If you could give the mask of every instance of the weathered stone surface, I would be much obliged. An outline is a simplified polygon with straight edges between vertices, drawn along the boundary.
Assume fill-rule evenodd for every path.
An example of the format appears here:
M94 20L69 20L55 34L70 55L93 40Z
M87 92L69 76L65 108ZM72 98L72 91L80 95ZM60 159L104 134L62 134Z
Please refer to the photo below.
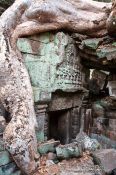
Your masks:
M4 142L2 136L0 138L0 152L5 150L4 146Z
M102 171L99 166L94 165L93 161L91 157L85 154L83 157L76 159L78 158L73 158L69 160L63 160L60 165L60 163L59 162L60 170L60 175L104 175Z
M35 36L27 39L28 38L23 38L19 39L18 44L19 49L23 54L25 64L29 72L33 88L35 95L35 101L47 101L51 100L51 93L59 89L64 90L62 91L67 91L67 90L71 92L77 90L82 87L83 82L82 75L81 67L79 62L80 62L73 39L68 35L63 33L64 32L58 32L57 34L47 33L39 36Z
M68 93L64 92L59 92L59 93L57 92L52 94L52 100L49 104L49 111L56 111L65 109L69 109L75 107L80 106L80 105L82 101L83 96L86 91L84 91L84 88L82 91L72 92L74 93L66 92Z
M100 88L101 89L105 88L105 85L106 79L109 73L108 72L106 73L102 71L98 70L94 69L96 70L93 70L92 74L92 78L96 79L97 81L97 83Z
M111 173L114 168L115 170L116 166L116 150L114 149L102 149L104 150L100 150L93 153L93 157L95 162L100 166L105 173Z
M57 155L51 152L49 152L48 155L47 159L50 160L54 160L58 157L55 156Z
M100 148L101 145L99 143L96 139L91 139L86 133L82 132L80 132L77 136L75 140L75 142L76 142L81 145L82 149L85 150L94 151Z
M116 132L116 119L109 119L109 126L112 130Z
M101 102L97 101L93 103L92 106L93 113L93 117L104 117L104 111L105 113L103 106L99 103Z
M47 140L48 138L48 134L49 134L48 130L49 126L49 118L47 113L47 109L48 105L46 104L42 104L44 105L37 105L35 106L36 116L38 126L36 128L36 133L37 141L39 142L43 142Z
M1 152L0 153L0 166L2 166L7 164L11 162L12 160L9 153L7 151L3 151Z
M106 98L102 98L99 102L100 102L100 105L104 107L106 111L115 110L116 108L116 98L115 97L107 96Z
M6 126L5 118L2 116L0 116L0 134L3 134L4 131Z
M116 49L116 47L114 47L110 48L109 46L109 48L105 47L107 48L102 48L97 50L97 55L99 59L106 58L108 59L106 60L110 60L115 59Z
M113 111L107 111L105 112L105 116L110 119L116 119L116 110L111 110Z
M0 175L21 175L21 171L19 171L18 172L17 167L15 163L10 163L4 166L1 166L0 169Z
M39 49L40 45L39 42L36 41L29 38L21 38L19 39L17 44L19 49L22 53L36 55L40 55L41 57L41 53L39 53L40 47ZM42 42L41 40L40 42ZM26 54L25 56L27 56ZM35 56L34 58L36 58Z
M58 158L61 159L68 159L74 157L78 157L82 156L82 147L76 143L73 143L65 145L60 145L57 147L56 148L56 153Z
M92 132L91 137L93 139L99 140L98 141L103 149L108 149L112 148L116 149L116 141L112 140L109 138L103 135L93 134Z
M80 112L80 107L76 107L78 108L73 108L71 111L71 121L70 125L71 123L70 132L70 137L71 137L70 141L72 142L72 140L76 138L77 135L80 131L81 124L80 117L81 119Z
M45 154L51 152L55 153L53 152L55 152L55 147L61 143L58 141L50 140L44 143L39 145L38 148L38 152L41 154Z
M96 39L87 39L82 41L83 48L88 48L94 50L96 50L99 46L99 44L104 40L101 38L96 38L98 39L94 38Z
M115 70L116 64L116 60L115 62L116 56L116 50L115 39L109 38L111 37L95 38L87 39L83 37L81 37L81 43L78 37L75 39L77 40L77 44L79 48L79 53L82 60L83 64L90 68L97 68L102 70L106 70L110 71L111 70Z
M44 141L45 137L44 136L44 132L45 118L45 113L40 113L39 115L36 111L37 122L38 126L36 129L36 133L37 141L40 142Z
M112 96L116 97L116 81L109 81L108 84L109 92L110 96Z

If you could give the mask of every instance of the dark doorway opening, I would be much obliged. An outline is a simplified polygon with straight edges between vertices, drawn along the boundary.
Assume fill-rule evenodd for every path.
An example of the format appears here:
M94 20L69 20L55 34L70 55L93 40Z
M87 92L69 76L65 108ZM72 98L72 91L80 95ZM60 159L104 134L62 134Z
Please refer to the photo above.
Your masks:
M70 111L68 110L62 110L60 111L50 112L49 115L49 139L55 138L53 139L58 140L60 140L61 143L64 144L70 143L70 134L71 130L70 125L71 120Z

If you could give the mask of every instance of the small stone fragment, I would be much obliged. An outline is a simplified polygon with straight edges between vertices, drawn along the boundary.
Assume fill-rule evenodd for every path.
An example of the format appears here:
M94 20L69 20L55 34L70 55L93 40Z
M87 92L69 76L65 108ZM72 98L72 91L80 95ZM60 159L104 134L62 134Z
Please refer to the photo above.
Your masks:
M17 169L17 168L16 164L12 162L13 163L10 163L6 165L0 167L0 175L21 175L21 172L20 171L16 171Z
M46 162L46 166L49 166L54 165L54 162L51 160L47 160Z
M51 152L49 152L48 155L48 160L52 160L56 159L56 154L55 154Z
M4 152L0 152L0 166L6 165L7 164L11 162L12 161L10 155L7 151L2 151Z

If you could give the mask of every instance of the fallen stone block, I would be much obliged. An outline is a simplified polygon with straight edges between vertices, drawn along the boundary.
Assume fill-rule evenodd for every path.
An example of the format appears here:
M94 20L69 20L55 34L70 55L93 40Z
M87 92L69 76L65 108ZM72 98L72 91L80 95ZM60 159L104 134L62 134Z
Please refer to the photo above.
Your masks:
M96 39L87 39L82 41L83 48L88 48L89 49L96 50L97 49L99 45L103 40L102 38L96 38L98 39L94 38Z
M82 147L76 143L73 143L65 145L61 145L57 147L56 148L56 153L58 158L61 159L68 159L74 157L78 157L82 156Z
M87 135L86 133L82 132L83 133L79 133L76 138L75 141L76 142L80 144L82 146L83 150L85 150L94 151L100 148L101 146L97 140L96 139L92 139L88 136Z
M11 162L12 160L10 155L7 151L3 151L1 152L0 153L0 166L6 165L7 164ZM1 175L1 174L0 173L0 175Z
M55 160L56 158L56 154L55 154L51 152L48 153L48 158L47 156L48 160Z
M94 165L93 159L90 156L85 153L86 154L82 157L77 159L78 158L73 158L68 160L64 160L58 164L60 168L60 173L61 171L60 175L105 175L102 172L102 171L98 165L96 165L98 166Z
M104 149L97 151L93 152L93 158L96 164L97 164L101 167L104 172L108 174L112 172L112 169L113 171L116 167L116 150L114 149Z
M0 167L0 175L21 175L21 171L18 171L17 168L16 164L12 162L13 163L10 163L6 165Z
M53 153L55 152L55 147L61 143L58 141L51 140L49 141L48 141L44 143L39 145L38 150L38 151L42 156L42 154L46 154L50 152L54 152Z
M103 149L109 149L113 148L116 149L116 141L112 140L105 136L100 134L101 135L95 134L92 133L91 136L92 140L93 139L99 140L98 141Z
M38 142L43 142L45 139L44 132L42 131L38 131L36 128L36 137Z

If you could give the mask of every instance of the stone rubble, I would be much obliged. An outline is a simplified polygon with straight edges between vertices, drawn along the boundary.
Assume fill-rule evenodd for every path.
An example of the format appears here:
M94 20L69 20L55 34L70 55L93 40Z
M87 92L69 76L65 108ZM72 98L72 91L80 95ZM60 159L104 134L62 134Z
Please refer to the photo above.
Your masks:
M104 175L102 167L104 166L104 169L108 168L108 170L113 171L113 169L115 169L115 162L116 164L115 157L116 151L112 150L102 150L99 155L99 152L91 151L93 152L92 156L94 157L92 158L89 151L85 152L82 153L82 148L76 143L69 144L65 145L60 145L59 141L50 140L45 143L41 143L38 148L41 147L41 149L37 149L41 155L40 160L39 167L37 171L34 175L61 175L67 175L71 174L72 175L82 175L86 174L87 175L96 175L96 173L100 175ZM4 150L0 152L0 175L21 175L21 173L18 169L16 165L13 161L8 152ZM104 157L106 156L107 158L107 151L110 156L109 163L110 166L110 162L114 159L113 163L114 163L113 165L108 167L104 163L102 159L103 156L99 157L102 153L103 152ZM93 158L95 158L95 156L101 160L101 163L97 165L94 164ZM102 166L100 165L103 164Z

